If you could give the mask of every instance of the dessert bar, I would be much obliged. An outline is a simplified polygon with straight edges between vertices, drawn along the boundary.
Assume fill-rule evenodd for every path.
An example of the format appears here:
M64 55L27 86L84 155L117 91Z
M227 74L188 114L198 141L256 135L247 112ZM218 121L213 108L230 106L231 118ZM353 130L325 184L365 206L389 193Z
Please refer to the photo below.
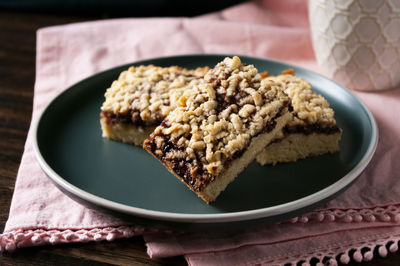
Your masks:
M334 111L330 108L329 104L323 96L313 91L310 83L299 77L295 76L293 71L287 71L280 75L266 77L263 79L280 83L284 90L291 100L293 108L292 113L293 117L284 128L283 134L266 147L256 158L257 162L263 165L268 164L274 164L284 162L291 162L311 156L321 155L327 153L333 153L339 151L339 141L341 137L342 131L337 125L334 116Z
M194 70L190 70L176 66L166 67L160 67L152 65L132 67L121 73L118 80L114 81L111 86L105 93L105 101L101 108L100 120L103 136L107 138L128 143L142 146L143 142L168 114L172 110L175 108L175 103L185 90L190 88L202 78L209 69L208 67L198 68Z
M204 80L194 85L191 90L185 92L176 103L176 109L170 112L164 120L144 142L143 147L162 163L177 177L207 203L214 201L220 193L256 156L271 141L281 134L282 129L292 117L289 111L291 101L281 88L281 82L267 79L263 80L254 66L242 64L241 60L236 56L232 58L226 58L218 64L204 76Z

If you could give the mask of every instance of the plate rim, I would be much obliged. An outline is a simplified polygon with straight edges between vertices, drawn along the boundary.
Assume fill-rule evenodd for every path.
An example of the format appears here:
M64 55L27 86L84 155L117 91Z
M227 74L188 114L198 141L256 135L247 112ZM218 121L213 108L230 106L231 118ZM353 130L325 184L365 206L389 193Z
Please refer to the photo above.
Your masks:
M378 143L379 131L375 120L372 114L365 104L352 92L338 83L322 75L310 70L291 64L280 61L265 58L242 55L238 55L239 57L265 61L297 69L329 81L339 87L351 97L356 99L366 114L372 127L371 140L367 149L360 161L348 173L332 184L316 192L293 201L268 207L242 211L222 213L200 214L181 213L151 210L132 206L120 203L97 196L82 189L68 182L54 171L48 164L41 154L37 138L37 131L44 115L51 105L65 93L74 87L106 72L126 66L140 64L157 60L164 60L172 58L177 59L187 57L221 57L234 56L229 54L185 54L187 55L167 56L150 58L112 67L89 76L69 86L54 97L41 112L38 118L33 124L33 148L35 156L40 166L47 176L54 182L69 193L83 200L104 208L130 215L156 220L174 222L186 222L199 224L206 223L215 223L236 222L271 217L302 209L317 203L339 192L355 181L370 162L374 154Z

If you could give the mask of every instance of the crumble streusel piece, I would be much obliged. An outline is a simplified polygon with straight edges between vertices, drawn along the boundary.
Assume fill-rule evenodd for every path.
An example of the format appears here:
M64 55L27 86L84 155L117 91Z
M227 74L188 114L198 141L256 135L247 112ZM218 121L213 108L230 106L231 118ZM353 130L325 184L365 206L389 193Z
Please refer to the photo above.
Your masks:
M295 76L293 71L286 71L285 73L277 76L272 76L264 78L265 82L280 83L284 90L291 100L293 108L292 112L293 117L284 128L283 134L264 149L256 158L259 163L263 165L268 164L275 164L281 162L291 162L311 156L321 155L327 153L333 153L339 151L339 141L341 137L342 131L337 125L334 116L334 112L330 107L326 99L321 95L313 91L310 83L303 79Z
M185 93L177 102L177 108L169 113L165 119L145 141L143 147L164 164L170 172L176 176L200 197L208 203L215 200L220 193L256 156L264 147L278 135L291 117L289 110L290 100L280 87L281 83L263 80L254 66L242 64L238 56L231 58L226 58L205 75L204 82L194 85L190 93Z
M190 70L176 66L166 67L161 67L152 65L132 67L121 73L118 80L114 81L111 86L105 93L105 101L101 108L100 120L103 134L103 137L142 146L143 142L163 119L167 116L169 112L175 108L177 99L181 96L186 89L189 89L202 78L209 69L208 67L198 68L194 70Z

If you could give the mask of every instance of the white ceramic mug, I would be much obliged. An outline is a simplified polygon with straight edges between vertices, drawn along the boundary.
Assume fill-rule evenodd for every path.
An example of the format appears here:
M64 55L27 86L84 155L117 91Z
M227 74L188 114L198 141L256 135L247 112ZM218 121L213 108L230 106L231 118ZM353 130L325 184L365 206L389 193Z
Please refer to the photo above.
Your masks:
M400 0L309 0L309 16L314 50L318 63L327 76L335 80L348 88L358 90L383 90L393 88L400 84Z

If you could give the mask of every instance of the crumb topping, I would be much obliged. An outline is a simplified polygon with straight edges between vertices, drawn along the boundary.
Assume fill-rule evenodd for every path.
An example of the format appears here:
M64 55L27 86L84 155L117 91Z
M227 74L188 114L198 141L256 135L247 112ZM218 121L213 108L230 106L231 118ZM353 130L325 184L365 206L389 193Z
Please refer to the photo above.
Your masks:
M239 57L226 58L206 74L202 83L196 84L190 92L185 92L177 102L177 108L168 115L161 125L157 127L150 137L145 141L144 146L166 162L179 162L186 165L184 173L188 175L194 188L200 188L202 183L209 182L220 173L224 166L237 156L241 154L248 146L252 137L269 130L276 125L274 118L279 116L289 104L289 100L281 87L281 83L270 80L263 80L254 65L243 65ZM176 148L170 148L171 144Z
M336 122L334 116L334 112L330 107L326 99L321 95L313 91L311 84L302 78L294 76L294 71L286 72L277 76L269 76L264 80L270 80L274 82L281 83L284 90L291 100L293 108L292 115L293 113L293 119L288 123L287 127L292 127L307 126L311 124L318 124L324 126L336 126Z
M101 108L102 111L110 113L119 117L129 117L134 124L143 124L150 125L159 124L168 114L172 110L176 107L176 102L186 89L189 89L201 79L209 69L208 67L200 68L194 70L190 70L176 66L166 67L160 67L152 65L131 67L126 71L122 72L117 80L113 82L110 88L106 90L105 97L106 99Z

